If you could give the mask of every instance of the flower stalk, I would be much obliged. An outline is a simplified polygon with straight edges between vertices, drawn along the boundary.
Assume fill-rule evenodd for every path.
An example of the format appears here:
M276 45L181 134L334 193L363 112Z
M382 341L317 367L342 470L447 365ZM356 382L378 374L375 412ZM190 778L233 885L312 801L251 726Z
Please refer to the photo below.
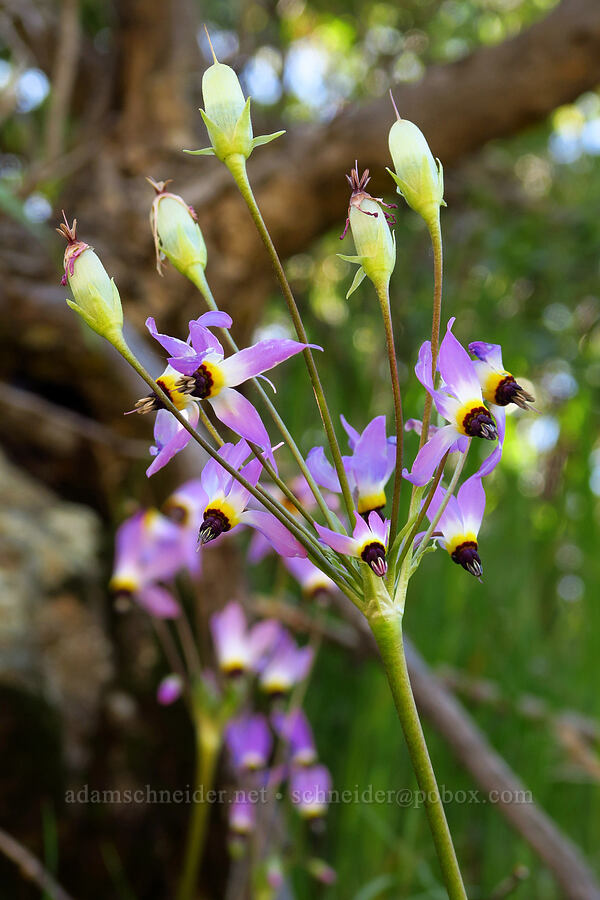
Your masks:
M397 361L389 295L389 283L378 285L377 292L385 328L386 342L393 396L396 440L396 455L389 546L393 546L398 529L403 459L403 416L401 392L399 381Z
M228 156L227 165L246 204L272 262L299 340L308 344L307 335L294 297L280 260L255 198L247 175L245 159L242 155ZM351 519L354 506L333 424L311 349L307 347L303 353L321 417L330 447L348 515Z
M435 378L440 339L441 306L442 302L443 276L443 248L439 212L438 208L438 213L429 226L429 231L432 243L434 263L434 285L431 341L432 357L432 378ZM432 406L432 396L427 392L424 406L423 423L420 444L421 448L427 442Z
M449 900L466 900L467 897L445 813L412 691L406 661L403 642L401 613L396 609L377 604L369 610L368 621L379 650L402 728L419 788L423 795L426 812Z

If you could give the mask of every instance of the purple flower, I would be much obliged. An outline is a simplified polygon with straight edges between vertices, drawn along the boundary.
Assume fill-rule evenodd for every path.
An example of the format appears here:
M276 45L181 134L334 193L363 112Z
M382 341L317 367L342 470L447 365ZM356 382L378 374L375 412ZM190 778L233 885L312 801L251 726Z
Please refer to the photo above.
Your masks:
M238 790L235 793L235 798L229 809L229 825L232 831L240 835L246 835L251 833L254 829L256 821L256 802L250 799L250 794L244 791Z
M269 694L279 694L287 692L297 683L303 680L307 675L313 662L314 652L311 646L306 646L299 648L294 640L286 630L282 629L278 640L260 675L260 686Z
M146 476L150 477L165 466L173 457L185 447L191 438L187 431L168 410L161 408L161 401L152 393L136 402L134 411L144 413L157 410L154 428L154 443L148 452L155 458L146 471ZM197 427L199 416L198 406L183 392L177 387L180 377L179 373L169 365L156 381L193 428Z
M199 529L201 525L206 504L206 496L200 479L194 479L186 482L175 490L163 504L163 511L171 521L177 524L185 538L188 550L187 568L196 576L200 573L202 556L199 550L197 539Z
M478 552L477 538L483 517L486 500L480 474L475 474L465 481L456 495L451 497L436 527L441 532L440 543L447 551L454 562L479 579L484 572ZM438 485L427 512L427 516L432 522L446 494L442 487Z
M367 563L377 576L383 577L387 571L386 553L389 533L389 520L382 520L378 513L374 511L369 514L367 522L355 511L355 519L356 523L352 537L346 536L317 524L315 526L322 541L338 553L360 559Z
M305 714L301 709L295 709L288 713L276 711L272 715L272 723L277 734L289 744L290 760L293 765L310 766L316 761L317 754L311 727Z
M330 773L324 765L316 765L308 768L293 768L290 777L289 785L291 800L296 806L301 816L305 818L315 818L326 814L328 803L330 798L332 785Z
M261 509L246 509L251 493L231 476L216 459L211 458L204 467L200 479L200 485L206 496L203 517L198 536L201 544L207 543L232 530L239 525L249 526L261 532L280 555L306 557L307 552L291 533L272 513ZM222 446L218 451L218 455L239 471L251 485L255 486L258 482L262 469L261 461L255 458L244 466L244 461L251 452L244 438L235 445L229 443Z
M249 671L257 671L281 634L281 626L277 621L268 619L248 628L243 608L236 602L231 602L221 611L212 615L210 621L210 627L218 663L220 670L227 674L238 674Z
M335 583L324 573L319 569L307 558L290 558L284 558L283 562L286 568L299 584L304 595L308 597L314 597L320 594L331 594L337 591Z
M513 375L504 369L503 364L501 346L482 342L471 342L469 346L469 351L478 358L472 362L481 385L483 397L488 404L495 417L497 425L500 455L505 435L506 407L512 403L524 410L531 409L530 405L536 399L517 383ZM483 474L488 474L492 467L488 464Z
M180 529L168 519L155 510L138 512L120 526L116 534L115 561L109 589L115 594L134 598L147 612L159 618L176 618L180 611L178 603L172 595L160 582L170 579L186 565L188 553L185 540Z
M343 456L343 464L358 512L362 515L383 508L386 502L385 487L395 466L395 439L386 437L386 416L378 416L369 423L361 434L348 423L342 415L341 420L347 433L352 456ZM307 456L307 465L317 483L338 494L341 490L335 468L327 461L323 447L314 447Z
M171 673L163 678L160 683L157 690L157 700L160 705L170 705L176 701L181 695L183 687L183 683L181 677L175 673Z
M261 769L265 767L271 752L273 740L266 718L260 714L245 714L229 722L225 734L225 740L232 759L233 766L237 771Z
M498 436L495 422L484 404L479 380L473 363L466 351L451 332L455 319L448 321L447 331L440 348L438 368L442 378L442 386L438 391L433 386L431 344L428 340L422 345L415 371L419 379L432 397L439 413L450 423L436 431L419 452L410 473L404 471L404 477L416 485L426 485L444 455L464 436L495 440Z
M207 400L211 405L217 418L238 435L260 446L275 468L275 463L268 434L259 414L251 402L234 388L272 368L308 347L319 348L288 339L277 339L265 340L225 358L223 347L215 336L209 331L209 327L230 328L232 319L224 312L210 312L189 323L189 334L188 343L158 332L153 318L147 318L146 325L151 334L170 354L168 361L171 367L180 374L176 384L177 390L196 401Z

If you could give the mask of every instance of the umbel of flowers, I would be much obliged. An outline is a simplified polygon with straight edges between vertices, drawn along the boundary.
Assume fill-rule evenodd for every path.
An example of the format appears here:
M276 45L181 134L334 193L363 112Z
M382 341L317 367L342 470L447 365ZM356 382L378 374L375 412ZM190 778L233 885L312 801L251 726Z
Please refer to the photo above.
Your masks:
M384 408L359 431L341 415L350 450L343 456L318 369L306 328L247 177L246 160L256 148L284 133L254 138L249 99L245 99L234 71L215 59L203 76L204 118L211 146L194 154L216 156L230 171L273 264L297 337L266 340L240 350L231 337L232 317L214 299L206 275L210 260L196 213L163 182L150 181L155 192L150 218L159 268L165 258L197 287L207 309L200 308L186 335L162 334L151 317L146 328L165 351L165 367L155 378L142 367L123 338L120 293L91 247L81 241L66 220L59 230L66 237L65 276L74 298L67 302L134 367L150 390L134 405L137 412L155 415L147 476L151 477L194 439L208 457L197 478L185 484L166 501L163 512L138 512L119 529L112 587L122 603L130 597L158 620L180 621L182 607L171 585L182 567L199 574L202 554L216 541L233 540L245 525L254 531L248 559L255 564L271 551L279 555L307 597L336 590L345 595L365 616L377 641L426 808L448 897L465 898L466 893L410 687L403 647L402 620L410 579L429 551L441 546L451 561L479 580L484 575L484 555L478 543L485 507L485 482L502 459L507 409L528 410L534 396L505 368L500 346L477 339L465 347L456 335L462 329L455 315L447 317L442 341L442 241L440 210L444 205L442 168L417 125L397 117L390 130L391 174L399 193L428 226L434 258L431 334L414 354L416 377L425 390L422 414L404 423L389 290L398 247L388 203L367 193L368 176L355 165L348 179L351 189L346 226L357 251L342 258L358 266L348 297L366 277L371 282L382 317L382 340L388 357L393 426L389 435ZM186 689L201 745L207 732L218 747L225 734L235 776L270 790L287 780L293 803L306 816L322 810L309 791L326 786L329 778L316 761L313 737L300 711L276 712L269 719L241 703L232 676L251 671L264 690L278 695L306 676L312 653L281 634L273 644L274 622L247 628L237 607L228 607L211 620L215 649L227 690L196 672L196 687ZM305 455L289 430L279 408L259 379L300 353L304 357L311 388L301 402L308 404L313 393L324 429L324 441ZM238 836L253 829L257 809L242 796L232 809L231 828ZM189 846L179 900L193 896L197 867ZM270 766L273 736L287 744L287 754L280 766ZM180 673L174 672L162 687L162 699L177 696ZM405 432L420 436L411 460L405 459ZM264 868L276 882L281 871L277 860ZM486 450L483 461L471 461L473 447ZM406 495L407 519L400 519L401 495Z

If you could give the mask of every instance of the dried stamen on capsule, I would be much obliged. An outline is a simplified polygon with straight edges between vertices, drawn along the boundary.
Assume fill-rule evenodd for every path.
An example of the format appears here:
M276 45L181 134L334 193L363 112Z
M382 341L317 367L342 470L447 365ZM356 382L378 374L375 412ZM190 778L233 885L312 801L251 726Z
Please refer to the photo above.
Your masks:
M462 422L462 428L465 434L470 437L480 437L489 440L495 440L498 436L495 422L491 415L485 406L478 406L469 410Z
M373 542L366 545L361 552L361 559L369 565L377 576L382 577L387 573L387 563L385 557L385 548L380 542Z
M366 186L370 180L369 169L365 169L361 177L359 176L357 160L354 167L349 175L345 174L352 191L349 202L348 211L348 215L343 232L340 236L340 240L343 240L347 233L350 223L350 212L353 207L357 209L365 215L372 216L377 218L378 212L372 212L362 209L361 204L365 199L371 200L387 208L397 208L397 204L389 204L384 202L382 198L376 198L371 195L365 190ZM388 224L394 225L396 221L394 216L382 210Z
M199 542L203 545L218 538L221 534L230 530L232 526L227 516L221 510L214 508L207 508L205 511L203 521L199 531L198 538Z
M475 577L481 578L483 571L481 560L478 553L478 546L476 541L465 541L457 546L451 554L452 560L463 567L467 571Z

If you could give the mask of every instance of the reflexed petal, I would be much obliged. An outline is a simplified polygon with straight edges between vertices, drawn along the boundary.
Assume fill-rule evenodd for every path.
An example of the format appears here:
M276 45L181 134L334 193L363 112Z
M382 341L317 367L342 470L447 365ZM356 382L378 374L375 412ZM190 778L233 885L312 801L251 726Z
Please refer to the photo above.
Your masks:
M369 538L371 533L369 526L358 512L354 510L355 523L353 531L353 537L358 544L360 544L365 540Z
M191 438L189 433L168 410L158 410L155 422L154 432L155 446L150 449L150 453L156 457L146 471L146 476L150 477L162 468L179 452L187 445ZM195 428L199 417L199 412L196 403L192 402L183 412L187 417L191 425Z
M204 316L211 315L211 312L203 315L197 320L193 320L189 322L190 335L192 346L195 352L199 354L205 354L207 351L214 352L219 359L223 358L224 354L223 347L216 337L202 322ZM229 316L227 319L231 321ZM216 314L212 313L213 317Z
M328 769L323 765L317 765L308 768L294 767L290 775L289 788L291 800L297 807L300 814L305 817L310 818L322 815L326 812L331 793L332 781Z
M419 451L410 473L405 469L402 476L412 483L421 486L428 482L437 466L446 452L460 435L454 425L447 425L437 431L424 445Z
M312 729L306 715L302 709L296 708L287 713L276 711L272 714L271 719L276 733L289 744L291 762L303 766L312 764L316 758L316 749Z
M217 417L221 421L235 432L247 440L259 445L271 463L275 468L275 463L268 434L259 414L250 401L237 391L232 388L225 388L215 397L209 399Z
M435 390L432 377L432 355L431 342L427 341L422 344L419 352L418 359L415 369L415 373L418 379L425 388L431 393Z
M357 443L360 440L361 434L349 424L343 415L340 415L340 419L348 437L348 443L351 450L354 450Z
M172 356L168 358L168 364L179 373L183 375L189 376L193 375L205 360L212 352L210 349L200 352L195 352L189 348L191 352L184 356ZM215 357L218 364L220 358Z
M198 317L195 321L196 323L206 328L215 327L230 329L233 323L231 316L225 312L216 310L211 310Z
M486 498L481 479L478 475L473 475L463 483L457 494L457 499L465 531L472 532L476 535L478 534L484 514Z
M337 552L345 555L357 557L357 542L354 538L340 534L315 522L315 527L322 542L323 542Z
M363 432L355 447L351 463L359 492L364 493L384 487L394 467L395 461L395 446L391 455L391 469L389 463L390 459L389 448L386 435L386 416L378 416L370 422Z
M181 695L183 688L183 683L181 678L178 674L171 673L163 678L158 686L157 695L157 700L160 705L169 705L175 702Z
M309 452L306 459L307 466L315 481L320 485L334 492L340 492L340 487L338 478L334 466L326 459L324 447L314 447Z
M187 343L178 339L158 332L156 326L154 317L148 317L145 324L152 337L159 342L170 355L178 357L183 357L191 355L193 351Z
M440 348L438 367L444 381L448 387L462 403L476 399L482 399L480 383L475 371L472 361L467 352L452 333L451 329L455 321L453 317L448 323L447 330Z
M454 536L463 533L463 523L457 500L455 496L451 496L445 509L438 523L437 530L442 531L446 542L451 541ZM436 515L447 493L445 489L438 485L432 499L427 511L427 517L431 523Z
M483 342L473 342L468 345L469 351L480 360L486 363L493 368L499 371L504 371L502 356L502 350L500 345Z
M146 610L151 615L161 619L167 619L179 617L180 612L180 608L178 603L169 591L165 588L159 585L147 585L136 595L136 599L140 606Z
M282 523L272 514L265 510L246 510L240 517L240 523L254 528L261 532L272 544L277 553L283 556L306 557L308 553L305 549Z
M230 602L223 610L212 615L210 619L210 628L216 655L220 668L225 669L238 667L244 669L250 662L250 652L246 638L246 618L242 606L236 602Z
M369 527L374 536L387 548L390 520L383 520L376 511L372 511L369 515L368 520Z
M270 369L285 360L309 347L319 350L323 349L312 344L308 345L288 339L269 339L257 343L234 354L223 361L222 369L227 386L236 386Z
M495 468L501 460L502 452L502 446L498 445L486 458L478 470L476 475L481 478L488 476Z

